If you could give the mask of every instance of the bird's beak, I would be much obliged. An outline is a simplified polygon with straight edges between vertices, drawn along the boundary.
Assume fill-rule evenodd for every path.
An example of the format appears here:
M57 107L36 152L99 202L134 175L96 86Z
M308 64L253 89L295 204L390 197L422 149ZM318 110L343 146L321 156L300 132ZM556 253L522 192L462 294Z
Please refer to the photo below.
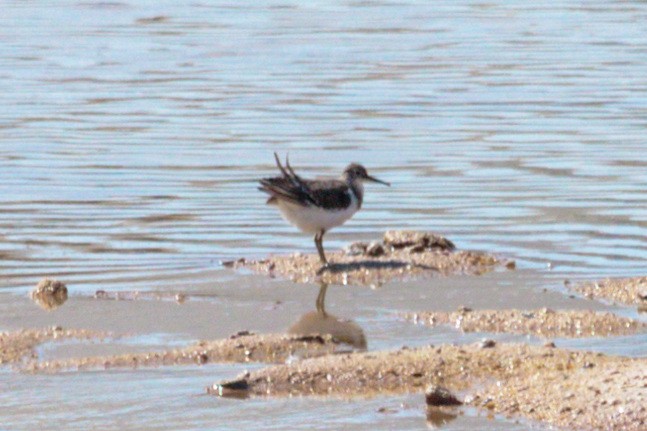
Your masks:
M383 181L369 175L367 175L366 178L367 180L378 183L388 186L390 186L390 183Z

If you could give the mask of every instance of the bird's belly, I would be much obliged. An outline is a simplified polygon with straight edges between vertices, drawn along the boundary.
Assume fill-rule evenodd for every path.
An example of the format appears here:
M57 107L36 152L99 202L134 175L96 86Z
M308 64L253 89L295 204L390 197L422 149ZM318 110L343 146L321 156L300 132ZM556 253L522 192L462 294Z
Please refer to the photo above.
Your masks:
M278 206L283 217L302 231L306 233L317 233L323 230L328 230L334 227L341 225L353 216L358 209L357 205L354 201L348 208L339 210L325 210L314 206L304 207L281 201Z

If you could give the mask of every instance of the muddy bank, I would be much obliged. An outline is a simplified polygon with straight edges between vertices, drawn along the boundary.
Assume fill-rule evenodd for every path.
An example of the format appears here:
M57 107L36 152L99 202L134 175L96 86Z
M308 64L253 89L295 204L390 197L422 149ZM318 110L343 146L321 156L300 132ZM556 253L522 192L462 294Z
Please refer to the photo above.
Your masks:
M64 329L60 327L54 327L43 329L29 329L12 332L4 332L0 333L0 364L15 363L25 360L33 360L37 358L34 348L43 343L56 340L74 339L85 340L100 340L111 336L111 334L107 333L82 329Z
M598 354L516 344L499 344L486 348L478 344L462 346L443 346L385 352L347 354L321 357L284 365L270 367L244 374L235 379L208 387L208 393L236 396L296 396L309 395L366 396L389 393L420 392L421 398L427 384L438 384L460 393L465 403L508 416L520 416L567 428L640 430L647 424L647 359L634 359Z
M185 348L156 352L150 352L105 356L84 357L42 362L33 361L25 365L24 370L30 372L56 372L64 370L80 370L122 368L153 367L176 365L186 365L203 364L213 362L228 362L243 363L248 362L283 363L291 359L310 358L335 353L339 343L330 336L311 336L268 334L254 334L244 331L225 339L210 341L203 341Z
M381 241L370 243L353 243L341 251L328 251L327 256L330 264L327 268L323 268L316 253L272 256L262 260L248 260L242 259L222 263L226 266L236 268L247 268L260 273L284 277L296 282L312 282L316 280L331 284L377 285L391 280L425 276L459 274L482 274L502 265L513 270L515 261L504 260L487 253L471 251L457 251L451 241L434 233L406 231L387 231Z
M405 318L414 322L432 326L441 325L450 325L465 332L479 332L527 334L545 338L560 337L599 337L631 334L647 329L647 324L631 319L620 317L608 312L604 313L585 310L560 310L556 311L546 308L535 310L472 310L465 307L455 312L421 312L404 314Z
M607 279L595 282L589 282L572 285L569 281L564 284L570 289L580 293L589 298L594 299L602 299L618 303L630 305L635 305L642 309L647 310L647 277L643 277Z

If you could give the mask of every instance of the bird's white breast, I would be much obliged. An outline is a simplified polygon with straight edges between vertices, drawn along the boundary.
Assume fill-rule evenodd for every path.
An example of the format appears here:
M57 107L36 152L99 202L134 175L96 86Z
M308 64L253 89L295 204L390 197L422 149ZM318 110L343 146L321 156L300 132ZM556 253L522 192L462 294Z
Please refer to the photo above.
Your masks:
M278 201L278 207L283 217L302 231L306 233L317 233L323 230L328 230L334 227L342 225L356 213L359 208L358 201L354 194L350 192L351 198L351 203L347 208L336 210L326 210L313 205L305 207L283 201Z

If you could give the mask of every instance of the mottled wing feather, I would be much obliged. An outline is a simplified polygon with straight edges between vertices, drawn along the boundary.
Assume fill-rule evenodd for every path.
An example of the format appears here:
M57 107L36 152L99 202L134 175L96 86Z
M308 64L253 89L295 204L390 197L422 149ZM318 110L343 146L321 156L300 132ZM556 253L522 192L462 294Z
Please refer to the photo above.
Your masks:
M326 209L342 209L348 207L351 203L351 198L348 187L344 182L336 180L324 181L312 181L299 179L298 183L290 179L283 177L274 177L260 180L261 185L260 190L271 195L269 202L273 202L272 198L279 199L303 206L309 206L313 205Z
M303 179L295 173L286 156L286 165L284 168L279 159L278 154L274 153L277 166L281 172L283 176L261 179L259 190L269 194L270 196L267 203L276 203L277 200L282 200L305 207L310 206L316 206L321 208L334 210L347 208L351 203L351 192L348 186L345 182L337 180L317 181Z
M313 198L310 196L308 191L303 182L296 184L292 179L284 177L275 177L273 178L267 178L260 180L261 187L258 189L264 192L270 194L271 198L281 199L298 205L307 206L315 203Z
M318 206L326 209L337 210L349 207L351 203L351 197L349 187L343 181L335 180L331 180L327 181L306 181L310 190L310 194L316 201Z

